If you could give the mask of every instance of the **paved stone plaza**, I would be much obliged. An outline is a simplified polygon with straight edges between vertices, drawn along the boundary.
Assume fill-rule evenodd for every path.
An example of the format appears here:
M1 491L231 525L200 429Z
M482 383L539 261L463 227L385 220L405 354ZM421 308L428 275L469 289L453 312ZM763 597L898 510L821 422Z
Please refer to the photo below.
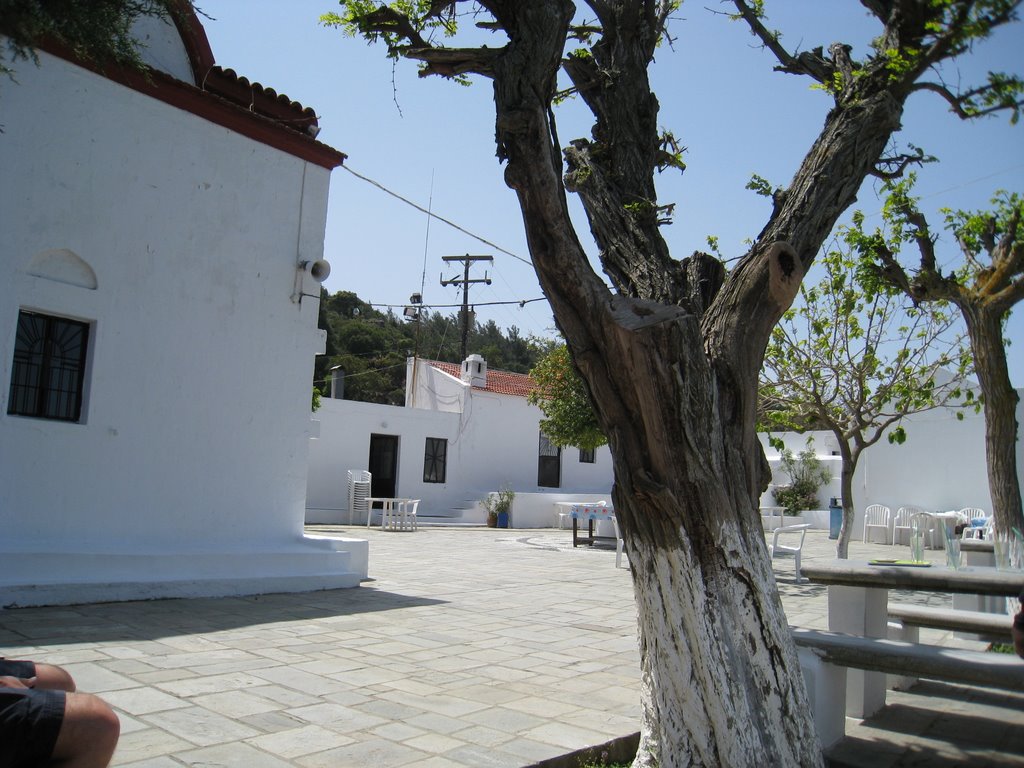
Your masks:
M614 550L571 547L570 531L424 528L415 533L388 533L377 529L316 527L317 533L365 536L370 540L370 580L358 589L245 598L174 600L0 611L0 654L58 663L70 669L81 689L101 694L121 715L123 733L113 765L139 768L234 766L257 768L373 766L525 766L635 732L638 728L638 672L632 591L628 570L614 568ZM848 719L847 737L832 754L835 766L1024 766L1024 695L924 683L909 693L891 693L884 716L862 723ZM774 567L792 625L825 628L826 588L793 581L793 560L779 560ZM835 547L823 531L809 533L804 560L833 557ZM852 559L891 555L891 546L851 544ZM945 634L923 632L923 641L950 640ZM913 596L940 604L948 595Z

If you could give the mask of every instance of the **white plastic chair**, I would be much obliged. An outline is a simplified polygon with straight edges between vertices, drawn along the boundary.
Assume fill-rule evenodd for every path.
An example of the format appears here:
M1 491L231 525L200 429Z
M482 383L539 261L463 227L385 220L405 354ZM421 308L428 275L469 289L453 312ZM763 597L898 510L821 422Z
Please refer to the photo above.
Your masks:
M906 531L909 545L912 525L912 519L915 515L923 513L925 511L915 506L903 506L898 509L894 518L892 533L892 542L895 546L897 542L897 536L900 531Z
M991 541L994 535L994 516L987 518L985 524L979 527L972 526L964 529L962 536L965 539L978 539Z
M611 519L613 523L616 539L616 556L615 567L620 569L623 552L624 541L617 522L617 518L613 515Z
M974 538L973 530L980 531L983 526L982 524L974 525L974 521L983 521L987 522L987 516L983 509L978 508L968 507L958 511L960 522L964 527L960 538Z
M889 526L891 514L890 508L884 505L876 504L868 506L865 511L863 541L867 543L870 530L877 528L883 530L883 541L889 541L890 537L890 531Z
M405 507L404 520L408 521L412 531L418 531L417 518L417 509L421 499L413 499L405 502Z
M806 532L812 525L809 524L797 524L799 525L786 526L774 529L772 543L769 547L769 554L771 558L793 556L795 563L795 569L796 583L800 583L802 579L800 571L801 554ZM799 543L795 546L780 544L780 537L785 536L789 537L799 534Z

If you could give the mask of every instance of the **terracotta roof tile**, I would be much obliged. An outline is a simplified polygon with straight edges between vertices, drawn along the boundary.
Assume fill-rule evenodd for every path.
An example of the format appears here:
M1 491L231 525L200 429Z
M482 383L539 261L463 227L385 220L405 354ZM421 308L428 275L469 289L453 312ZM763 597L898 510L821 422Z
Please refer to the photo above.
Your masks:
M256 82L250 82L247 78L236 73L233 69L216 66L210 68L202 80L201 87L253 112L276 121L285 127L316 136L318 125L317 116L312 108L306 107L284 94L279 94L273 89Z
M482 391L525 397L537 387L528 375L494 369L487 369L487 386ZM429 365L457 379L461 378L461 364L441 361L424 361ZM482 389L477 386L473 389Z

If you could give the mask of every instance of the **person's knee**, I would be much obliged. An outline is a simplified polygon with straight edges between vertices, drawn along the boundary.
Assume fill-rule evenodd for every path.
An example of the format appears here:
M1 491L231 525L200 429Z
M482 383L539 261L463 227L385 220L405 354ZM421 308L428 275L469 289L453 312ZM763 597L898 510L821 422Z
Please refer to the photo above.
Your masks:
M36 683L35 687L44 689L61 690L68 692L76 692L76 685L71 675L64 669L55 665L35 663L36 679Z
M120 731L120 722L118 716L110 706L100 698L93 694L70 694L71 698L85 697L85 703L83 717L83 725L88 728L95 738L100 739L107 743L116 744Z
M91 694L68 693L66 697L65 712L52 757L56 761L66 761L90 759L82 765L106 765L113 753L120 735L120 722L112 708L100 698Z

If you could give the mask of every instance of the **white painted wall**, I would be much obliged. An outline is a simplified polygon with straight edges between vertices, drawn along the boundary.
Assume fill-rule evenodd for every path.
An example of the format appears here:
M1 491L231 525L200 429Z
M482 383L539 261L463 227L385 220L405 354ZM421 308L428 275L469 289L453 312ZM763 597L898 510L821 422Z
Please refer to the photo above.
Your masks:
M562 488L550 489L536 487L536 456L540 411L521 398L494 394L467 387L457 379L421 363L416 374L415 398L407 394L407 402L418 406L402 408L327 399L317 417L322 421L321 436L312 445L307 518L311 522L347 522L346 469L366 469L371 432L401 435L398 495L423 499L420 515L456 515L463 506L462 520L483 524L484 516L477 501L507 483L518 493L513 505L512 526L519 528L556 526L554 501L610 500L612 477L611 457L607 447L598 450L596 465L579 464L576 448L562 451ZM957 509L972 505L991 510L985 462L983 415L968 413L959 421L952 410L940 410L907 418L904 423L909 438L902 447L884 440L864 452L854 481L855 533L863 523L863 509L872 502L886 504L895 512L899 506L911 504L934 510ZM449 439L448 482L442 486L422 483L423 442L427 436ZM817 453L834 477L819 493L820 507L827 510L830 497L840 497L840 462L837 445L829 432L813 433ZM762 445L775 473L773 483L783 485L789 480L779 467L779 453L768 444L768 435L761 435ZM797 453L804 448L807 435L783 434L785 444ZM823 513L806 519L821 528L828 528L829 516ZM1024 479L1024 446L1018 448L1019 475ZM760 499L763 506L776 505L769 489ZM1023 405L1018 409L1018 422L1024 420Z
M903 421L908 438L903 445L892 445L884 438L862 454L854 479L855 537L862 530L864 509L871 504L885 504L895 513L900 506L911 505L934 511L979 507L990 513L992 508L986 468L984 415L966 411L960 421L952 409L939 409L909 417ZM820 459L832 465L833 482L820 491L819 498L824 508L832 496L839 496L840 462L835 438L829 432L814 432L814 447ZM774 472L773 483L785 484L789 478L779 469L778 452L767 444L767 435L761 435L763 446ZM787 446L797 453L805 447L806 435L786 433L782 435ZM1024 443L1018 433L1017 457L1019 478L1024 479ZM775 505L769 490L762 497L761 505ZM1017 423L1024 421L1024 403L1018 402ZM1024 390L1018 390L1018 395L1024 402Z
M422 500L417 514L422 517L450 517L483 525L484 517L476 502L507 484L518 493L549 493L609 494L612 481L611 455L607 447L597 450L594 464L581 464L577 448L563 449L561 459L562 476L559 490L537 486L540 410L521 397L471 389L434 368L420 364L416 379L430 394L432 403L465 402L464 412L378 405L325 398L315 416L320 422L320 437L311 443L307 503L307 522L348 522L347 479L348 469L367 469L370 433L396 435L400 437L397 495ZM423 483L425 439L429 437L448 439L447 475L445 484Z
M42 52L39 68L26 63L3 89L4 132L0 137L0 267L0 400L0 603L69 599L249 592L354 585L365 575L365 543L353 543L342 551L303 537L311 370L325 337L316 328L317 298L292 302L297 261L322 258L329 172L131 90ZM26 307L92 324L83 423L73 424L5 415L18 310ZM28 274L35 255L57 249L69 249L92 268L98 282L94 290Z

